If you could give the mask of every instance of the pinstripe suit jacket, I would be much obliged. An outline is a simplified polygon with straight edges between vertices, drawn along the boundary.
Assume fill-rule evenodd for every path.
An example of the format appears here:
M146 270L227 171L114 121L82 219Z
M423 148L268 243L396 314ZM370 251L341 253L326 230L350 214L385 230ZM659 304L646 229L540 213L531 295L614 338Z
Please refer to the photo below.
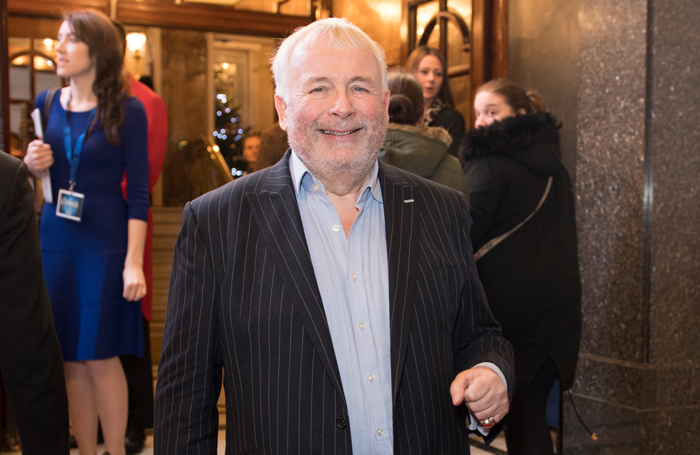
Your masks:
M352 448L343 388L323 307L306 242L289 171L289 151L277 165L232 182L185 205L183 226L176 245L156 395L155 454L216 454L218 423L217 402L223 377L226 399L226 454L351 454ZM454 408L448 389L457 372L484 361L498 364L508 379L510 393L514 388L511 348L490 313L474 266L468 232L470 223L465 195L381 163L379 176L384 199L390 291L392 389L394 401L394 445L396 454L469 454L464 406Z

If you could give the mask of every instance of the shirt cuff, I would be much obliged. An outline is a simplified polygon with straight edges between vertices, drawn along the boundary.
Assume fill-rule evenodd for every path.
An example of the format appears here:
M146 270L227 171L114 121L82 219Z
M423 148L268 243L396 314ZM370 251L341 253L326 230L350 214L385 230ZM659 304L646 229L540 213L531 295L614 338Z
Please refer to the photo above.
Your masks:
M469 411L467 418L467 426L470 431L477 431L483 436L487 436L491 428L484 429L474 415Z

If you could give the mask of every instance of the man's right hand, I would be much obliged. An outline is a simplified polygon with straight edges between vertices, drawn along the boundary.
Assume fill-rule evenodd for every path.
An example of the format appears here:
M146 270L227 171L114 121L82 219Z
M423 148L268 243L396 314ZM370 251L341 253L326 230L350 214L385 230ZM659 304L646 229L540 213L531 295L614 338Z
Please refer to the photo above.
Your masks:
M47 170L54 162L53 153L50 145L43 142L37 139L28 144L27 153L24 159L25 164L27 165L30 172L37 178L41 178L43 172Z

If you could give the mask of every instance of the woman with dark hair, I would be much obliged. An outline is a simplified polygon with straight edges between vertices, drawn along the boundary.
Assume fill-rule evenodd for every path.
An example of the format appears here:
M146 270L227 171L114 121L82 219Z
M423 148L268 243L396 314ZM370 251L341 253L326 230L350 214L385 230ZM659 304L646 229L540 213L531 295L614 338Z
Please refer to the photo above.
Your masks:
M454 109L454 101L450 87L446 64L444 58L437 49L426 46L418 46L408 57L405 68L415 76L421 85L424 99L424 116L423 121L425 125L445 128L451 136L453 141L448 150L451 155L457 156L461 144L466 133L465 120L461 113Z
M406 73L395 72L389 73L387 82L391 95L389 107L389 115L390 119L383 147L377 157L382 161L408 171L425 178L466 193L466 187L462 170L459 160L446 152L452 139L444 128L423 125L421 121L424 107L422 88L417 79Z
M465 141L467 160L465 170L470 185L472 226L471 235L479 275L494 316L502 325L503 335L514 347L517 385L505 425L508 454L553 454L552 442L545 418L546 403L554 381L560 379L562 390L572 387L577 362L581 327L581 288L579 274L574 194L568 173L561 163L558 130L560 123L548 112L541 96L536 92L527 92L510 80L500 79L489 82L478 89L474 104L477 128L469 131Z
M122 52L117 32L108 17L96 11L78 11L66 15L58 33L57 56L57 76L70 79L70 85L56 93L43 116L48 119L43 140L30 142L25 162L36 178L50 172L53 201L47 201L43 207L40 233L44 275L51 300L56 329L62 349L72 426L81 454L95 455L98 417L102 427L106 449L113 455L125 454L124 439L127 417L127 385L118 356L124 354L142 355L143 348L140 300L147 290L142 266L148 206L147 122L142 103L124 93L122 75ZM128 177L128 203L121 195L121 182L125 171ZM37 97L36 106L43 111L48 92L44 92Z

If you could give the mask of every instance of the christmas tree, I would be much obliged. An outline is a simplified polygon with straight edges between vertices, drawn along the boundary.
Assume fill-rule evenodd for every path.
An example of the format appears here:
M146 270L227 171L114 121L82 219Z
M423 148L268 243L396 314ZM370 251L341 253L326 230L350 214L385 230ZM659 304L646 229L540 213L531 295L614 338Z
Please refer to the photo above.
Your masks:
M235 167L237 159L241 154L241 150L243 143L242 139L249 128L243 128L239 112L240 106L233 106L225 93L217 90L215 105L215 128L213 132L215 142L224 158L231 169L234 178L239 176Z

